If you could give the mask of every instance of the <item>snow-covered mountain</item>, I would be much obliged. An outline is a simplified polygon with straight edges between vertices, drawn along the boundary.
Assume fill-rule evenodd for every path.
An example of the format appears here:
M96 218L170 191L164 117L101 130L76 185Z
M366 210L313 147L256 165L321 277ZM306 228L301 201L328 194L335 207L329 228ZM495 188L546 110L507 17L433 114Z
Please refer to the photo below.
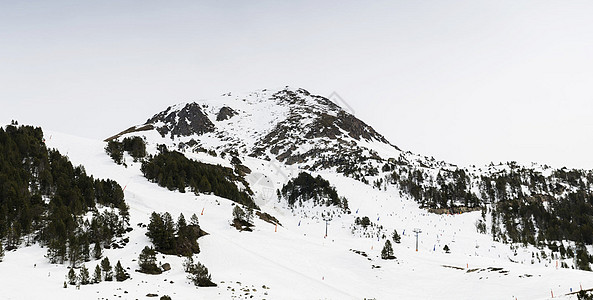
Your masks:
M513 163L464 168L405 151L389 142L378 132L325 97L315 96L304 90L288 88L243 94L228 93L217 98L175 105L149 118L146 123L131 127L105 141L122 142L127 138L140 137L146 145L147 156L139 160L124 151L122 164L116 164L105 152L106 143L46 131L46 144L67 154L74 164L81 164L95 177L115 179L124 189L125 199L130 207L131 230L126 236L130 241L121 249L106 249L104 255L128 268L132 278L122 282L107 282L64 289L62 284L68 271L65 265L49 264L38 244L7 252L0 267L1 296L11 300L47 297L73 299L99 298L145 299L148 294L168 295L175 299L417 299L543 299L554 298L576 299L575 290L593 288L593 273L574 269L578 260L551 248L545 238L541 244L509 241L515 227L520 240L531 224L540 224L537 215L526 220L498 210L525 212L523 204L550 209L574 192L590 190L590 172L573 170L554 170L545 166L522 167ZM234 183L243 191L250 191L259 215L254 218L252 231L239 231L231 225L236 202L199 189L199 184L184 183L188 188L166 188L147 178L142 165L163 152L163 146L195 161L234 170ZM187 217L197 213L201 228L209 234L198 239L201 251L193 258L207 266L217 287L197 288L186 279L182 257L158 254L159 263L170 263L171 269L160 275L136 273L138 256L143 247L151 244L146 234L150 216L154 212L169 212L175 219L181 212ZM291 206L282 192L287 183L294 182L303 171L328 181L341 198L347 199L349 211L319 202L305 201ZM381 252L387 240L393 241L394 260L381 260ZM561 238L562 246L577 251L577 243ZM394 243L391 235L395 229L401 236L401 243ZM99 260L85 263L91 271ZM26 289L32 280L38 289Z

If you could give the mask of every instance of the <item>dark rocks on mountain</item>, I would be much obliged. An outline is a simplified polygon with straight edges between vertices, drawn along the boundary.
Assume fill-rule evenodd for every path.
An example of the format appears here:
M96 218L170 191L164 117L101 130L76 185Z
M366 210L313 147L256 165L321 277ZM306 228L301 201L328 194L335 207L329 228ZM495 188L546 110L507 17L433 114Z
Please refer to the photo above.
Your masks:
M135 132L146 131L154 129L154 128L152 125L146 124L142 126L133 126L119 133L104 140L104 142L109 142L109 141L117 139L123 135L129 133Z
M322 96L312 96L305 90L299 89L295 91L283 90L276 93L270 97L280 105L284 105L290 108L289 115L257 142L249 156L260 157L265 155L268 149L274 155L276 159L287 164L302 163L322 157L327 156L328 160L317 160L316 167L328 167L340 165L344 162L350 161L348 153L360 153L362 148L355 142L363 140L370 141L374 140L390 145L399 150L396 146L391 145L385 138L371 127L351 114L344 111L332 101ZM314 146L309 145L312 139L319 140ZM380 159L376 154L365 159ZM303 125L303 119L313 120ZM313 97L313 104L306 98Z
M256 211L255 213L260 219L273 225L278 225L282 226L282 224L273 216L267 213L263 213L260 211Z
M225 106L221 108L217 116L216 121L222 121L227 120L238 114L238 113L231 108L226 106Z
M171 265L168 263L164 263L162 266L163 271L170 271L171 269Z
M147 120L146 124L154 124L160 121L166 124L155 128L163 137L164 136L170 133L171 137L178 136L188 136L194 134L200 135L206 133L214 131L215 127L197 103L188 103L180 111L172 111L172 107L171 107Z
M359 119L354 116L343 111L341 111L338 115L336 122L337 126L349 133L350 137L351 137L357 140L363 139L368 140L375 139L383 143L390 144L382 135L378 133L371 127ZM397 149L400 150L397 146L393 146Z

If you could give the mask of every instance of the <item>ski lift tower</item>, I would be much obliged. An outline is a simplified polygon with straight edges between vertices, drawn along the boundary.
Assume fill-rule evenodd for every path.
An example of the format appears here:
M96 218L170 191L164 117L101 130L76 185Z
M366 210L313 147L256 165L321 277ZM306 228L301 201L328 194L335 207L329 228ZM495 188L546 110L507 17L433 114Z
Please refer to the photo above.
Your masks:
M420 230L422 229L416 228L412 231L416 234L416 253L418 250L418 241L419 233L423 232Z
M325 233L324 238L327 238L328 234L328 227L329 223L331 220L332 219L328 216L324 216L323 219L325 222Z

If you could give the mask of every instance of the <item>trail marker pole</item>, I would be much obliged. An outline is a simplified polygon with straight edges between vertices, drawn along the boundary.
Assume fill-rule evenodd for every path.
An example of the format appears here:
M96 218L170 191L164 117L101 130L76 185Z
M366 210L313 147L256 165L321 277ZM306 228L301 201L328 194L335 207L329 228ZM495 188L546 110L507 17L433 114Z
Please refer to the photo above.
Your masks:
M423 232L420 230L422 229L416 228L413 230L416 234L416 252L418 252L418 239L419 233Z
M205 214L204 213L204 209L206 208L203 208L201 212L201 215Z

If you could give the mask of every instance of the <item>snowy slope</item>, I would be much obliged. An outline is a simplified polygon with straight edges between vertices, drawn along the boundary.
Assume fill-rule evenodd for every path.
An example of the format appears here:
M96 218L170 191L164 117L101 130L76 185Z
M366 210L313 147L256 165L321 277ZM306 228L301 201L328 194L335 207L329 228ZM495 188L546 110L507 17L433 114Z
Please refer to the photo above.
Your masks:
M566 269L556 269L554 261L530 264L531 250L520 249L516 256L508 245L493 242L489 236L476 233L474 222L480 218L479 212L456 215L442 215L428 214L413 201L400 197L396 190L379 190L331 171L322 171L321 175L335 185L340 194L348 198L353 213L333 218L328 227L328 237L324 238L326 222L314 217L304 218L302 213L291 210L264 191L276 188L297 171L292 167L255 158L246 158L244 162L257 176L252 176L252 187L258 194L260 207L280 220L283 225L275 232L273 225L257 219L254 232L240 232L230 226L232 206L230 201L215 196L173 192L149 182L141 174L138 163L129 163L127 168L113 163L104 151L104 142L83 139L48 131L48 146L57 148L76 164L83 164L90 175L113 178L125 187L126 200L130 206L131 220L134 230L129 234L130 242L124 249L113 249L104 251L112 262L119 260L132 270L132 278L122 283L114 282L83 286L77 291L72 285L65 289L61 287L68 269L63 265L50 265L44 257L45 251L37 246L26 247L7 254L0 266L3 299L117 299L146 299L147 294L169 295L174 299L247 299L252 295L257 299L548 299L553 291L556 298L579 288L593 288L593 273ZM169 212L176 218L180 212L187 216L203 211L199 224L210 234L199 239L201 252L196 258L208 267L218 288L194 288L185 278L179 257L159 255L159 262L171 262L172 270L159 275L147 275L135 272L138 253L149 241L139 223L147 224L151 211ZM396 260L385 261L378 258L385 239L376 236L366 237L351 229L355 216L369 216L372 222L381 224L388 235L394 228L402 235L402 244L394 244ZM421 229L419 251L415 251L414 227ZM446 243L452 250L446 255L441 249ZM349 249L366 252L368 258L355 253ZM91 270L98 261L86 264ZM488 268L503 268L496 271Z

